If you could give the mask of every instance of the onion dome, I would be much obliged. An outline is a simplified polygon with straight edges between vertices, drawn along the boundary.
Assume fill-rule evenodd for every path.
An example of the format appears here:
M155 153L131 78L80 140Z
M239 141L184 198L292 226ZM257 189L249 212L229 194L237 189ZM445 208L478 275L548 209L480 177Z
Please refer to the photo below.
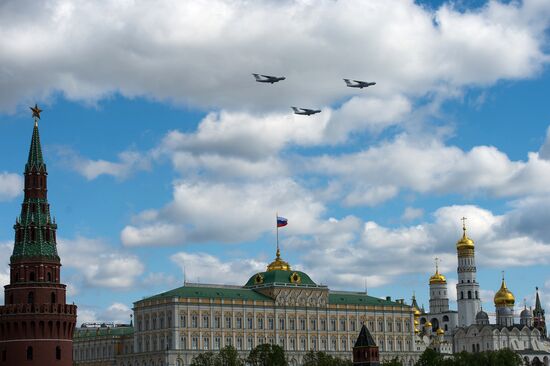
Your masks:
M524 319L532 318L532 315L530 310L525 307L520 314L520 318L526 318Z
M290 271L291 269L289 263L285 261L280 258L280 252L279 248L277 248L276 257L276 259L266 267L268 272L277 270Z
M501 287L497 293L495 294L494 299L495 306L513 306L515 303L515 298L511 291L507 288L504 278L503 277Z
M481 310L476 314L476 322L485 321L489 321L489 317L487 313L485 311Z
M436 269L435 274L431 276L429 281L430 285L435 284L447 284L445 276L439 273L438 268L437 257L436 259Z
M426 328L432 327L432 323L428 321L428 322L425 323L424 326Z
M420 332L421 331L417 328L415 328L414 332L416 333L414 334L419 334Z
M463 235L461 239L456 243L456 246L458 250L463 249L474 249L474 241L467 236L466 231L465 222L463 218Z
M414 325L417 326L419 325L418 319L417 321L415 318L414 323Z
M436 330L436 334L439 335L444 335L445 331L441 328L439 328Z

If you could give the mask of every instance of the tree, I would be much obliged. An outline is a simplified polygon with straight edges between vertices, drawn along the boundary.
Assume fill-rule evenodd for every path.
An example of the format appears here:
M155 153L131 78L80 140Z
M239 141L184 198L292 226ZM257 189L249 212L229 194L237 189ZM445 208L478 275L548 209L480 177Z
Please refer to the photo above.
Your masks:
M234 347L230 346L225 346L227 347L222 348L218 354L216 358L216 364L220 366L243 366L244 362L239 356L238 352Z
M427 348L422 354L419 359L415 365L416 366L437 366L446 365L443 361L443 356L439 353L431 348Z
M389 361L385 361L381 363L381 366L403 366L403 363L401 361L400 362L396 356L395 358Z
M285 356L284 351L280 346L267 344L261 344L254 348L249 354L246 360L246 363L252 366L288 366Z
M324 352L309 351L304 357L303 362L303 366L350 366L353 364L350 360L338 358L339 357L334 357Z
M216 366L217 357L216 356L213 352L205 352L199 354L193 358L191 362L191 366Z

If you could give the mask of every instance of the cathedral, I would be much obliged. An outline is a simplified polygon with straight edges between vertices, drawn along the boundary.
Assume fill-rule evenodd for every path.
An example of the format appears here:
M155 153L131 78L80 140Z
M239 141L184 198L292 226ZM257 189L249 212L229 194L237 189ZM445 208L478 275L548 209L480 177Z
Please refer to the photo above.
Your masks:
M77 306L66 304L66 285L61 283L61 262L57 251L56 236L57 225L50 215L50 206L47 199L47 171L41 149L38 125L41 110L36 106L32 110L35 121L28 158L24 172L24 198L20 214L15 223L15 240L13 252L10 258L10 283L5 286L4 306L0 306L0 366L34 365L39 366L72 366L72 344L73 332L76 324Z
M494 298L496 324L490 324L489 314L482 309L479 293L479 284L476 278L475 249L474 241L467 236L465 224L463 217L463 235L456 245L458 259L456 292L457 296L457 311L450 310L446 277L439 272L437 261L435 273L429 278L430 299L429 313L419 308L414 296L412 305L414 309L416 342L418 348L432 347L442 353L474 352L492 351L508 348L519 354L527 365L550 365L550 342L547 337L544 310L541 305L538 289L536 294L535 309L529 309L525 305L519 316L519 323L517 323L514 311L515 299L503 276L500 288Z

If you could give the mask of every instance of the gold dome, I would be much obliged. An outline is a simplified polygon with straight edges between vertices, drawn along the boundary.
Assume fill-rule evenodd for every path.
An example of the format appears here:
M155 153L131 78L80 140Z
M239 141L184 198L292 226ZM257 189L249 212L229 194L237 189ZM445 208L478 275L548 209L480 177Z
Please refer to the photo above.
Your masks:
M418 308L414 308L414 317L419 317L421 314L420 310Z
M501 287L494 297L494 302L496 306L513 306L515 303L515 298L511 291L507 288L504 278L503 277Z
M415 330L415 334L421 333L420 332L420 330L416 328L415 328L414 332Z
M447 284L445 276L439 273L438 268L438 264L437 262L438 258L436 258L436 269L435 274L430 277L429 284Z
M428 323L427 321L424 325L425 328L432 327L432 323L428 321Z
M285 261L280 258L280 252L279 248L277 248L276 257L276 259L271 263L267 266L267 271L273 271L277 270L290 271L291 269L289 264Z
M417 321L415 318L414 323L414 325L417 326L419 325L418 319Z
M443 335L445 333L443 329L442 328L438 328L436 331L437 335Z
M462 237L456 244L457 249L474 249L474 241L467 236L466 233L465 218L463 218L463 235Z

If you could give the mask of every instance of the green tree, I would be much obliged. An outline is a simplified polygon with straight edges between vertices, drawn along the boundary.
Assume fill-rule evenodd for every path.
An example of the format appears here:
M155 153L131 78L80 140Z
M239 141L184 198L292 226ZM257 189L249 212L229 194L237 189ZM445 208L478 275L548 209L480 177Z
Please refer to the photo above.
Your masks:
M284 352L282 348L276 345L265 344L261 344L254 348L249 354L246 360L246 363L252 366L288 366Z
M234 347L230 346L225 346L227 347L222 348L218 354L216 358L216 364L219 366L243 366L244 362L239 356L238 352Z
M403 366L403 364L396 356L395 358L389 361L385 361L381 363L381 366Z
M324 352L319 352L309 351L304 357L303 362L303 366L350 366L353 364L350 360L338 358L339 357L334 357Z
M434 350L430 348L427 348L422 354L419 359L415 365L416 366L438 366L443 365L443 357L439 353Z
M199 354L193 358L191 362L191 366L216 366L217 362L216 363L217 359L216 355L212 352L205 352Z

